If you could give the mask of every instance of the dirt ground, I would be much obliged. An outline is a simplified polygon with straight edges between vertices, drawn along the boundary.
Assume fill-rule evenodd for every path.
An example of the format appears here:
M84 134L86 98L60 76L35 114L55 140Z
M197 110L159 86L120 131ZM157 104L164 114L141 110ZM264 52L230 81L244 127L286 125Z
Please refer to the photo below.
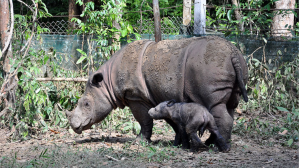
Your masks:
M211 167L278 167L299 168L299 151L276 144L272 145L260 145L255 141L245 137L241 137L237 135L232 135L232 147L230 152L226 153L216 152L212 150L194 153L170 146L174 136L173 132L167 130L161 134L154 133L152 137L153 143L149 145L134 141L136 136L131 133L127 134L123 134L113 131L107 131L95 128L95 129L85 131L80 136L66 129L53 130L26 141L12 142L8 142L6 138L10 131L3 129L0 130L0 167L19 167L29 165L36 167L71 167L75 168L80 167L143 167L147 168L170 167L202 167L206 166ZM154 121L156 128L166 123L159 121ZM206 132L202 138L203 142L209 136Z

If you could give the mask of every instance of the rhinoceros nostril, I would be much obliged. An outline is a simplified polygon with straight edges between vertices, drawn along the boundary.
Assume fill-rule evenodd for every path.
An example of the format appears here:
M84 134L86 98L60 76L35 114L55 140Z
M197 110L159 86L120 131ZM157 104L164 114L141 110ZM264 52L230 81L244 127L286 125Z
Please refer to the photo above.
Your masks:
M81 123L79 122L73 121L69 124L73 127L72 128L77 130L80 129Z

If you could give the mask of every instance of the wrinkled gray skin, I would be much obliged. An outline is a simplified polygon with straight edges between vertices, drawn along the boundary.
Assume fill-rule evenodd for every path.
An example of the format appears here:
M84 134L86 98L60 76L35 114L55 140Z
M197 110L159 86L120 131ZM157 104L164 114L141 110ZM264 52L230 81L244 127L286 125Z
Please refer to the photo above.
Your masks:
M159 104L155 107L150 109L148 113L154 119L169 119L173 121L179 128L178 134L176 134L175 141L179 139L183 139L182 146L183 148L188 149L189 147L189 142L184 140L191 139L191 151L197 151L201 148L206 148L206 146L202 143L197 134L197 131L199 131L199 134L202 135L205 129L208 129L212 135L216 137L215 141L215 145L218 147L219 151L225 152L229 151L229 147L219 132L213 116L209 113L207 109L201 105L196 103L175 103L175 101L166 101ZM189 138L182 137L180 136L186 136Z
M233 113L239 102L240 93L247 102L247 95L245 87L248 77L248 69L245 61L242 55L234 45L222 38L210 37L191 38L179 40L165 40L157 43L148 40L136 41L129 44L117 52L103 65L95 72L89 76L84 95L80 99L77 107L71 112L66 112L70 125L76 133L81 133L82 131L90 128L92 124L100 122L114 109L118 107L122 108L129 106L134 116L141 126L140 134L149 141L152 134L153 120L148 114L148 110L162 102L173 99L179 102L195 102L205 106L214 117L216 123L220 133L227 142L230 141L233 124ZM212 135L206 142L207 145L214 143L217 138ZM176 132L178 132L178 127L173 121L166 119ZM176 142L176 146L182 142Z

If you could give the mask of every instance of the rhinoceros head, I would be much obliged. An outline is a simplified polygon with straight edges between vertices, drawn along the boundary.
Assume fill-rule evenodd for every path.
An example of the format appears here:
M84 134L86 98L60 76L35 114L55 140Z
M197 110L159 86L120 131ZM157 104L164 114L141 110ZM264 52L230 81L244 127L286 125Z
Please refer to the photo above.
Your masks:
M155 107L150 109L148 113L153 119L162 119L171 118L171 116L170 116L172 111L173 111L175 107L173 105L175 104L175 100L171 100L169 101L165 101L159 104Z
M76 133L81 134L83 130L90 129L91 126L95 123L97 123L101 121L111 112L113 108L111 103L109 100L109 94L106 87L104 80L103 74L102 73L97 71L96 73L90 75L89 79L86 85L86 89L84 95L79 99L77 107L71 112L66 111L66 115L72 128Z

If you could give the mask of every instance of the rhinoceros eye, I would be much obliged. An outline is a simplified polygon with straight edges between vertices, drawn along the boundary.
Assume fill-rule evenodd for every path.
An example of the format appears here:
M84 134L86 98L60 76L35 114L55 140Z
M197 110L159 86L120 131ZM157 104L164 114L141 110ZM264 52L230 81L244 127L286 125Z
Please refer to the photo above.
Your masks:
M88 100L84 100L82 103L82 106L85 108L90 108L90 102Z

